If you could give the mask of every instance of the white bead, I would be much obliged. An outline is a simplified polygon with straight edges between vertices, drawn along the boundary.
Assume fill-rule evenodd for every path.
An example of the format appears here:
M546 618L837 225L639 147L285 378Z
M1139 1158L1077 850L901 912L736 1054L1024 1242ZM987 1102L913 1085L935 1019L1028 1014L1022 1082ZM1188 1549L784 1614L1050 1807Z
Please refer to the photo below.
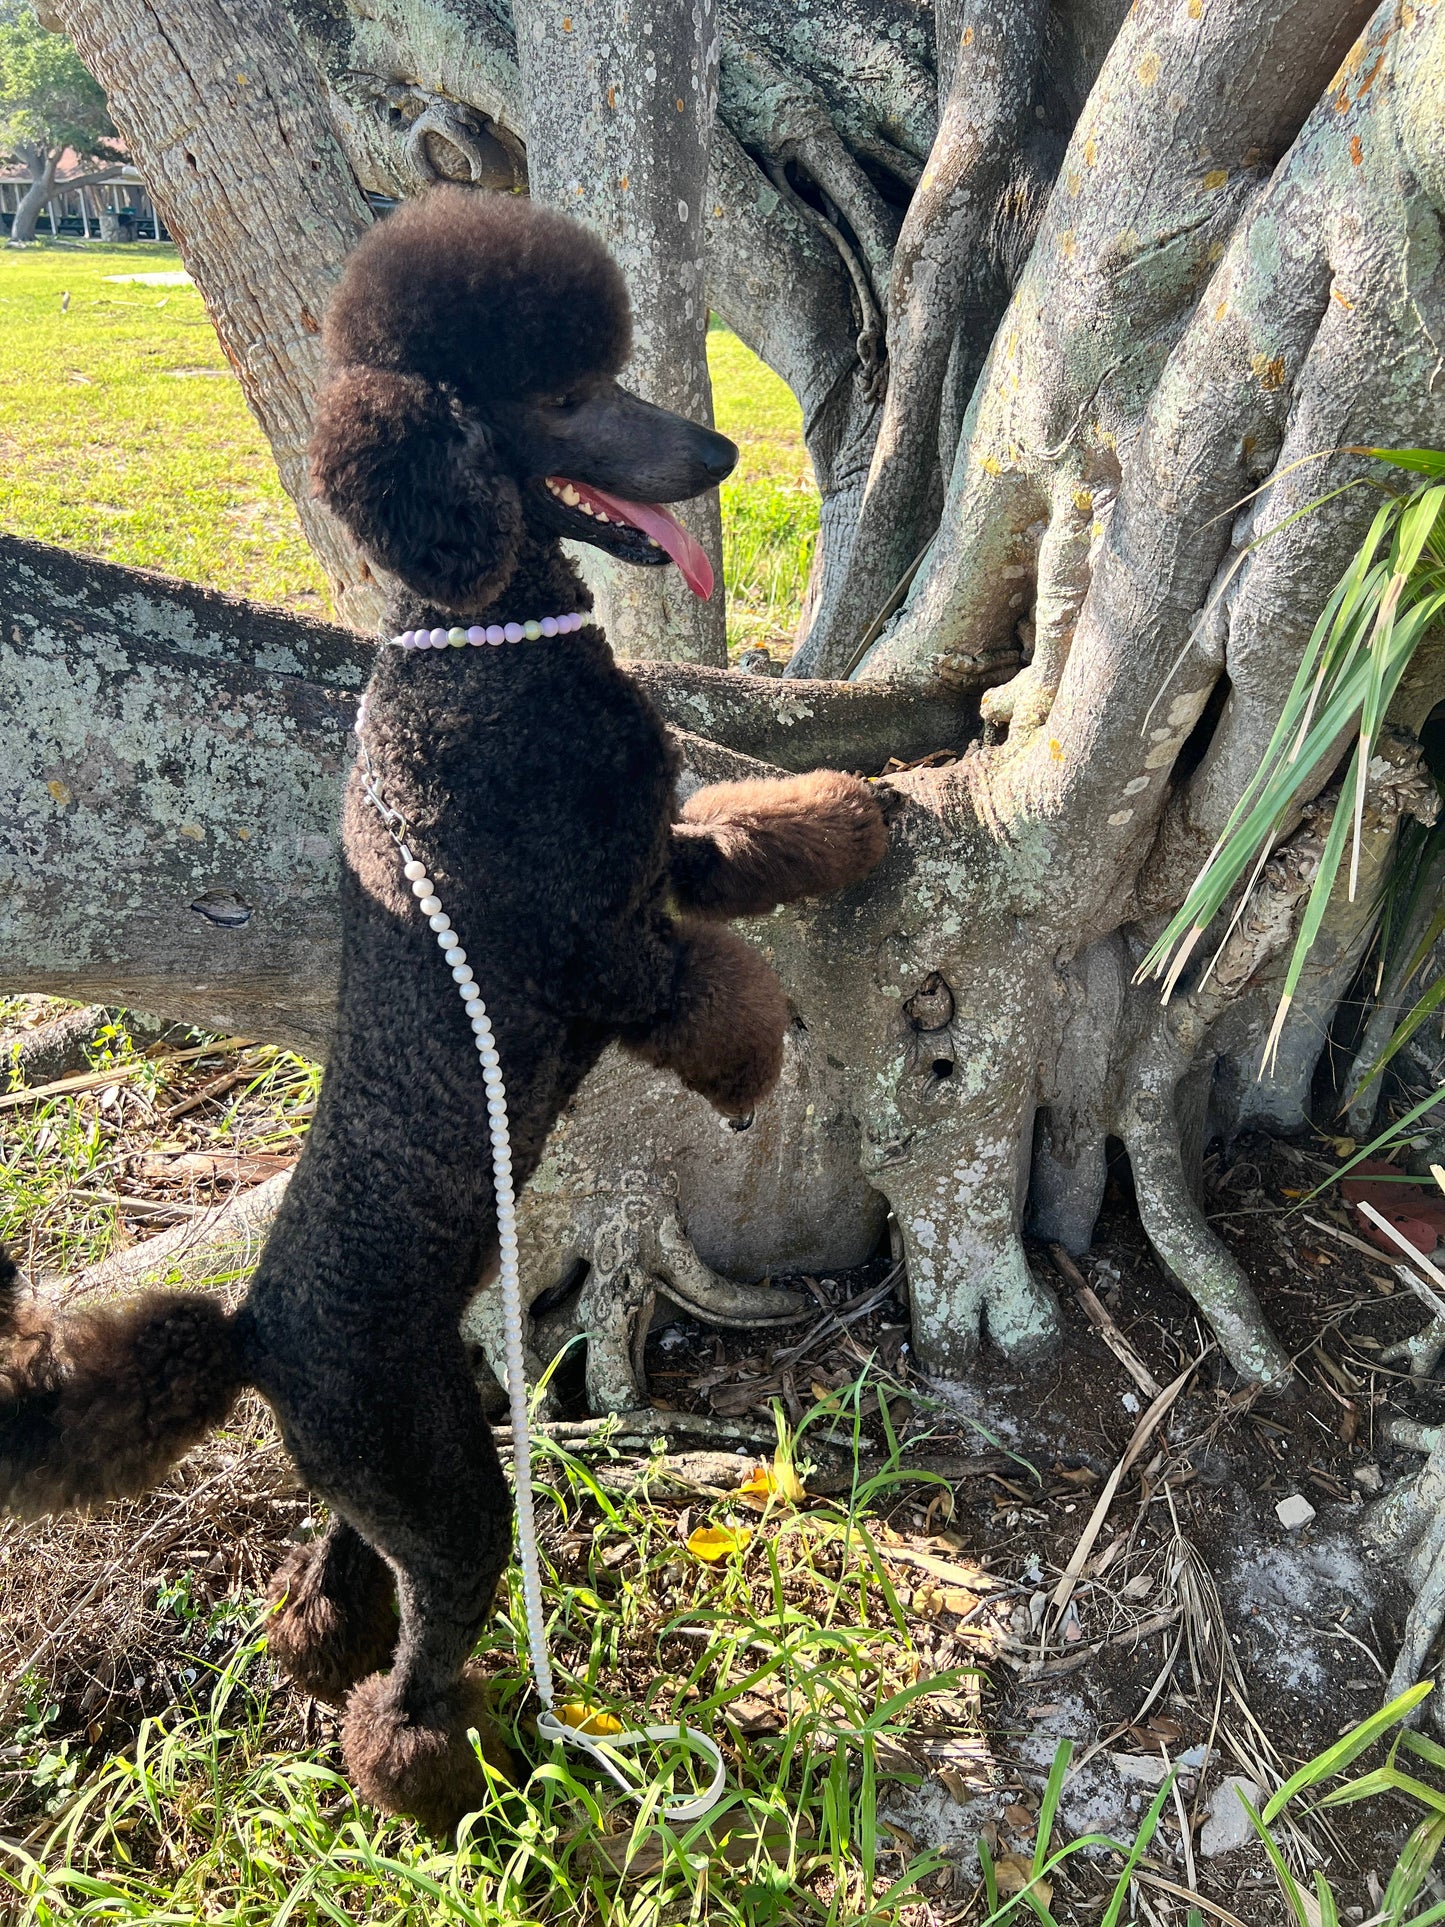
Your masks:
M499 1062L498 1054L492 1049L483 1053L482 1060L484 1064L489 1068L495 1068Z
M503 1081L502 1073L496 1061L496 1054L494 1050L483 1050L481 1055L483 1068L484 1081L489 1090L501 1088ZM489 1057L492 1061L488 1062Z
M452 978L459 985L469 986L475 981L471 967L466 964L460 964L452 967Z
M415 858L405 864L403 873L407 880L413 883L426 879L426 866Z
M448 941L454 941L455 937L451 933L451 925L446 913L439 911L428 919L429 927L439 935L443 932L448 932Z
M420 905L422 912L429 917L441 911L440 899L433 894L427 894L421 898Z
M490 1023L485 1013L477 1013L471 1017L472 1028L478 1035L489 1034L491 1029Z
M412 880L413 894L419 898L424 900L432 895L434 887L422 866L422 874ZM407 866L409 872L411 866Z
M444 952L445 960L448 965L454 966L467 961L466 951L459 946L453 945Z
M438 946L445 952L450 949L457 947L459 940L456 933L447 920L437 935ZM446 913L441 911L440 916L446 920Z
M484 1005L480 997L469 997L465 1006L467 1015L474 1018L485 1014Z

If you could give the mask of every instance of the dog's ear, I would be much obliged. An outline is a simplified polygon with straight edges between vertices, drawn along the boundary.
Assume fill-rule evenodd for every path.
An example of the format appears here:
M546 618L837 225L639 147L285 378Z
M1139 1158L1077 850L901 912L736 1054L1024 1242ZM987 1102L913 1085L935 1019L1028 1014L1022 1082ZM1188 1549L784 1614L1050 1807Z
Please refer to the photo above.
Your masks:
M349 365L333 374L318 396L310 448L313 490L343 521L369 557L421 595L446 607L463 608L489 599L504 585L514 564L522 526L521 500L515 483L496 466L489 434L483 423L462 413L448 394L423 378Z

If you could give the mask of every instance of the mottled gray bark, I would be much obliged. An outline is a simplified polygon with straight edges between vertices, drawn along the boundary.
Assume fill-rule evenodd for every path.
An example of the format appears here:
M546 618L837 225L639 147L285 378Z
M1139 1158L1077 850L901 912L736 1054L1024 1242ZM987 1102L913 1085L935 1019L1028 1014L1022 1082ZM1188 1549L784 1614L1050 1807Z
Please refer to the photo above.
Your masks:
M517 46L524 100L531 195L583 220L604 238L626 273L633 305L634 351L627 380L644 398L711 425L712 405L706 350L708 311L703 255L709 147L716 105L720 26L714 0L591 0L567 13L549 0L514 0ZM720 515L717 496L713 493L677 511L711 555L719 587L710 603L698 602L675 569L643 571L619 565L588 568L600 594L599 609L622 654L723 664L726 658Z

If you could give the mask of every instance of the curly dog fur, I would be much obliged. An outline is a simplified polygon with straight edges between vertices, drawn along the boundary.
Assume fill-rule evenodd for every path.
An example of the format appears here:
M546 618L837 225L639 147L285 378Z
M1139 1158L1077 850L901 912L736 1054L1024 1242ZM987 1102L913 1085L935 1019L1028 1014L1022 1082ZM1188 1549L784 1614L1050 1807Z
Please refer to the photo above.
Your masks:
M239 1386L256 1385L272 1404L301 1477L332 1509L328 1534L290 1557L273 1584L275 1656L307 1689L345 1705L344 1748L355 1783L376 1804L446 1829L481 1798L484 1779L467 1734L485 1716L480 1682L465 1668L510 1551L511 1499L457 1329L464 1305L497 1261L486 1102L465 1014L385 833L352 775L344 803L343 958L336 1042L307 1144L243 1306L232 1316L208 1298L168 1294L58 1322L18 1296L13 1265L0 1268L0 1503L30 1515L144 1490L224 1416ZM729 1117L749 1113L777 1077L788 1006L772 971L720 921L858 881L881 859L887 833L866 785L834 773L700 791L675 820L676 758L659 718L590 622L576 633L510 647L379 652L367 699L365 734L382 792L398 811L464 942L491 1016L507 1081L515 1184L531 1175L555 1119L610 1039L676 1074ZM720 435L635 399L617 384L631 330L621 275L601 244L574 223L515 199L443 187L377 225L352 256L326 320L327 380L315 409L314 487L355 534L390 596L393 627L526 620L591 606L560 539L573 535L636 565L665 565L665 549L625 516L589 517L576 489L606 490L672 541L650 504L696 496L727 473L737 453Z

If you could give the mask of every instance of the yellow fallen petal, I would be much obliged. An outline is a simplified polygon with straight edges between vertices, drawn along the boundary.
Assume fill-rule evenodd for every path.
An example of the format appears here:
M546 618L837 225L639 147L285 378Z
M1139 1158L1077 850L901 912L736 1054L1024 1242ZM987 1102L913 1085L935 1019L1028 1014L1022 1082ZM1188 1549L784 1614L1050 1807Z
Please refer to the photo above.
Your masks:
M557 1708L557 1717L564 1724L584 1733L595 1735L612 1735L624 1731L622 1722L608 1712L589 1709L584 1702L571 1702Z
M719 1561L733 1552L743 1550L752 1538L751 1528L744 1527L704 1526L693 1531L687 1541L687 1549L698 1557L709 1562Z
M775 1494L792 1503L799 1503L805 1496L804 1487L791 1463L780 1463L775 1460L760 1462L738 1488L740 1493L766 1498Z

